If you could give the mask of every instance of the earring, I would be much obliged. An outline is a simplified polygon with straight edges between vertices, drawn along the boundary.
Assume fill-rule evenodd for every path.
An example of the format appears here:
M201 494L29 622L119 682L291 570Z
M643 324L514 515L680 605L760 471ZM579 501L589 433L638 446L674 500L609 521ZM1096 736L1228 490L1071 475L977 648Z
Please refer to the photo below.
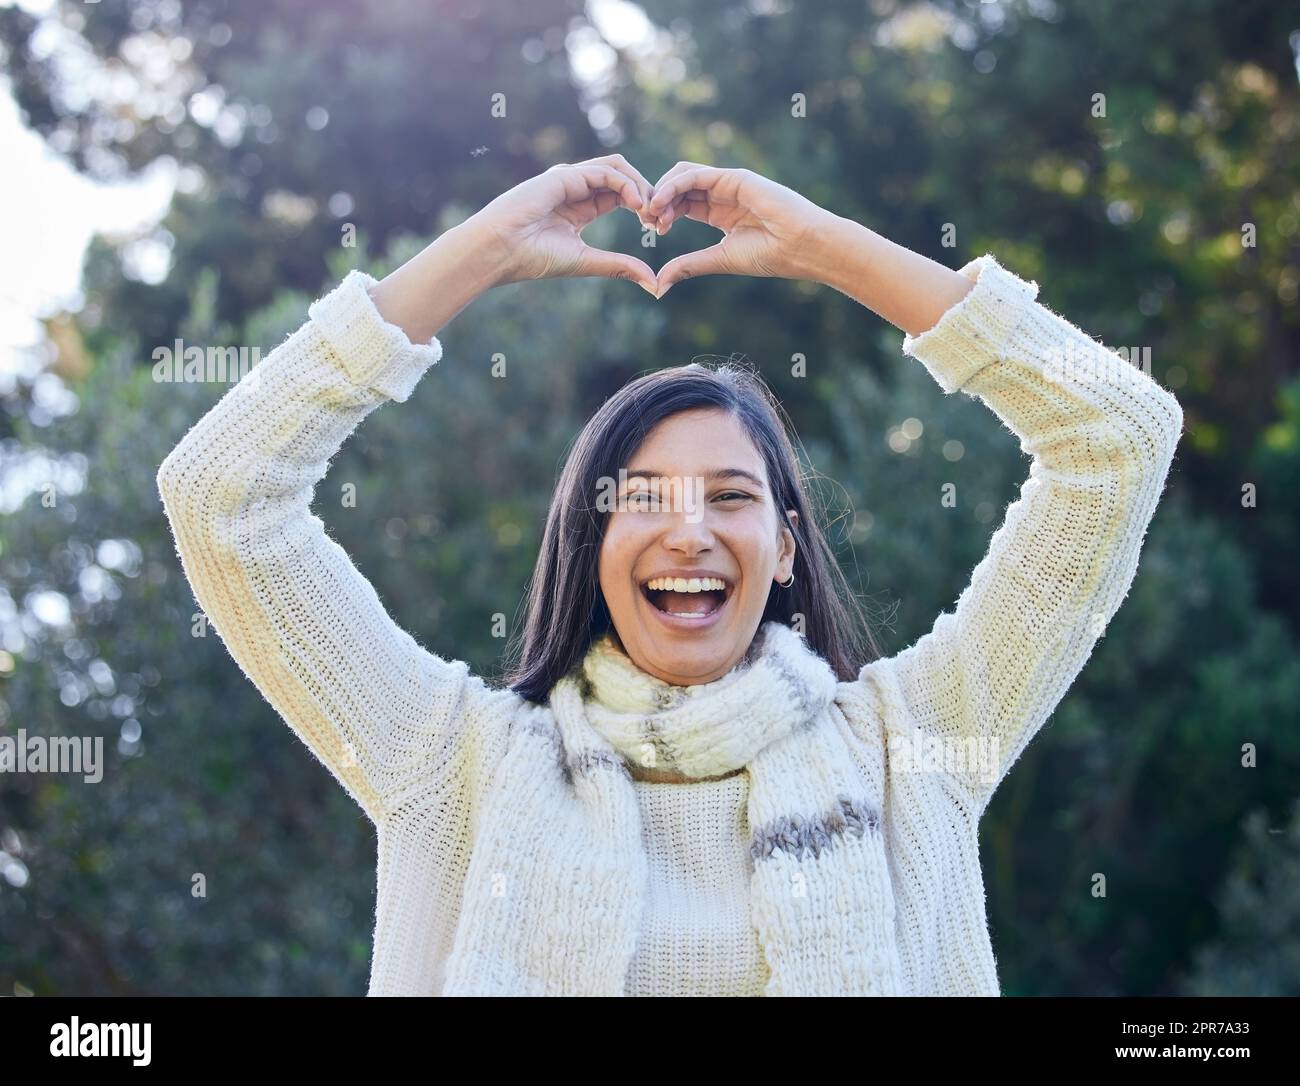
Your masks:
M781 588L789 588L793 585L794 581L794 576L792 572L788 581L786 582L778 582Z

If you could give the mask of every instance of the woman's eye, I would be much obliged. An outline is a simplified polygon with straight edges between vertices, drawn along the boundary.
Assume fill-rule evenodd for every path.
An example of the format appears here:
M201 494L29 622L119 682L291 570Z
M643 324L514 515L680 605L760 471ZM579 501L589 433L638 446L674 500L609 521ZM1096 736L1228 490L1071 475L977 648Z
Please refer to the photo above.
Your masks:
M627 506L643 509L657 509L665 500L653 492L647 491L630 492L623 497ZM726 501L730 502L752 500L750 495L738 491L722 492L714 497L713 501Z

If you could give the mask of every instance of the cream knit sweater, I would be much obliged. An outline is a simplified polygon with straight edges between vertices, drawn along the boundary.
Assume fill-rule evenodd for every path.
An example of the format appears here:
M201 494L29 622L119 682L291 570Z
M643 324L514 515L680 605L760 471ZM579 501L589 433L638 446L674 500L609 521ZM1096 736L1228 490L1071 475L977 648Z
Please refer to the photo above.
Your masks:
M549 709L487 684L462 663L430 653L394 624L375 592L310 511L311 496L337 450L370 411L389 400L404 401L443 352L438 339L417 345L381 317L366 289L376 281L356 270L309 308L309 318L197 423L162 463L157 480L184 570L200 605L247 677L370 816L377 830L377 903L369 994L440 994L487 782L509 748L526 731L555 729ZM984 256L961 269L976 285L925 334L904 338L903 352L921 360L944 391L977 395L1017 436L1032 461L1028 477L953 610L905 652L866 665L854 681L840 683L835 701L852 727L882 818L896 940L906 994L999 994L978 851L978 823L994 790L1063 696L1126 595L1182 429L1179 403L1147 376L1036 301L1037 290ZM627 994L761 994L768 971L749 921L746 773L723 780L679 785L635 782L650 873L639 946L627 972ZM979 771L950 761L965 741L985 742L995 758ZM939 753L939 761L918 765L922 748Z

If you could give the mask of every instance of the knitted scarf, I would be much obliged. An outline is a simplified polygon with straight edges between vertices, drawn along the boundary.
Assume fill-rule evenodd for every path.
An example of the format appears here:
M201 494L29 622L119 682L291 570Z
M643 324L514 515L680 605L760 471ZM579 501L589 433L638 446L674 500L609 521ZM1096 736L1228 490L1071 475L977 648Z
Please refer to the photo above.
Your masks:
M893 903L879 821L866 780L849 747L849 727L833 699L838 681L830 667L789 626L768 620L759 630L745 656L729 673L713 682L678 688L640 670L607 635L594 641L579 667L555 685L547 707L525 716L526 740L512 744L477 815L483 824L467 871L461 915L447 969L444 995L621 995L637 942L648 867L629 763L704 778L744 768L749 775L748 820L752 835L751 916L771 974L765 995L853 995L894 993L900 973L893 932Z

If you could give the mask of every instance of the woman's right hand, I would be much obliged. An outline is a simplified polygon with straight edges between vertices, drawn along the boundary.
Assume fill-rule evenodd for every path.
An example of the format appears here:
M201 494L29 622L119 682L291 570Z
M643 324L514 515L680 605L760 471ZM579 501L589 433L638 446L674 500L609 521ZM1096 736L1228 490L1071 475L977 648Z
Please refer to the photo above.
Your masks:
M655 272L637 257L590 247L579 235L593 220L619 207L627 207L649 226L653 222L641 215L653 195L649 182L619 153L572 164L559 164L503 193L461 225L466 231L480 237L491 252L497 285L541 278L597 276L632 280L657 297Z

